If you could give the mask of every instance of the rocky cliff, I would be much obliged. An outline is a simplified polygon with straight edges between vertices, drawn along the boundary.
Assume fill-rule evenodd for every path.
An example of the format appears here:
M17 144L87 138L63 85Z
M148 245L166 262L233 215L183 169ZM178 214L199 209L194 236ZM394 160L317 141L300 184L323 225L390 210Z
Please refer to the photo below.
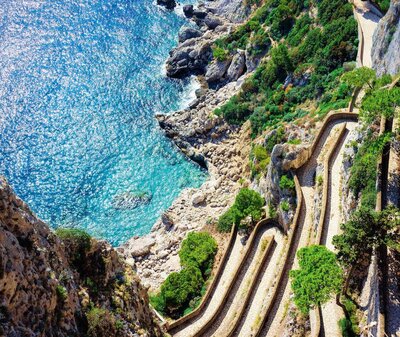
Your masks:
M147 292L140 284L133 271L122 262L113 248L104 241L96 241L80 231L63 231L62 239L51 231L48 226L36 217L22 200L17 197L4 178L0 178L0 336L69 336L162 336L160 329L154 321L153 313L149 307Z
M378 77L386 73L393 75L400 73L400 0L392 0L390 7L387 13L380 21L374 34L373 41L372 57L373 67L377 71Z

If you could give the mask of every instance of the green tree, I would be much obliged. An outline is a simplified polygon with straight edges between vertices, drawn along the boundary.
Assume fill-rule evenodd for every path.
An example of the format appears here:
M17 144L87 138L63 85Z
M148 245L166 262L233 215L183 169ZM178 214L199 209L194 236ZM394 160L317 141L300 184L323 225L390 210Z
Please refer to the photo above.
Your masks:
M255 221L259 220L261 218L265 201L258 192L247 188L242 188L236 197L235 202L235 206L241 215L241 219L251 215L252 220Z
M375 71L370 68L366 67L361 67L353 70L344 74L341 79L344 82L350 86L356 89L357 88L361 88L365 85L368 85L371 90L373 88L373 84L376 79L376 76Z
M360 264L364 258L369 258L374 249L382 245L390 245L399 241L400 237L398 231L400 223L400 218L398 209L393 208L389 208L381 212L376 212L368 207L362 207L353 213L349 221L341 225L342 234L333 237L333 243L338 252L337 256L340 263L348 270L345 284L344 285L343 293L346 294L349 283L356 266Z
M181 248L179 252L180 262L183 267L195 266L200 269L203 275L209 274L211 270L215 255L217 251L217 244L215 240L209 233L203 232L191 232L183 242Z
M190 266L183 269L179 272L174 272L169 275L162 285L160 295L165 304L165 312L172 317L178 317L182 314L184 310L189 304L190 300L199 295L204 282L203 278L199 269L193 266Z
M313 245L300 249L297 253L300 269L291 271L290 276L292 280L291 286L294 293L294 302L303 314L307 314L311 308L318 306L328 301L334 295L340 291L343 280L342 271L336 260L336 256L324 246Z
M378 117L383 116L387 118L393 118L396 110L396 108L400 106L400 88L396 87L395 88L389 89L384 88L372 91L366 95L362 102L361 107L361 117L368 122L372 122Z

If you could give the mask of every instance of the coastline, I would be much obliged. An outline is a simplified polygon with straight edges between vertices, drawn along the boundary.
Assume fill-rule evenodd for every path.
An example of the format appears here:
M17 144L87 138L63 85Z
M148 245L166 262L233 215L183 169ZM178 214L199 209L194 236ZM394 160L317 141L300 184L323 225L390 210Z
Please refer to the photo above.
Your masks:
M201 86L195 91L197 97L186 109L166 114L156 115L159 125L166 135L188 159L196 162L207 169L209 175L205 182L198 188L184 189L171 205L156 222L149 233L143 236L134 236L117 249L135 270L140 277L144 285L152 290L156 290L170 273L181 269L178 253L182 241L190 231L205 229L212 232L217 219L231 204L241 186L239 179L249 173L248 161L250 150L250 132L249 125L245 124L241 129L229 126L220 118L211 114L215 109L223 104L232 96L239 91L244 79L247 75L245 71L238 79L218 86L214 89L209 88L202 73L189 71L184 77L196 76L196 80ZM220 0L212 4L212 12L219 8L218 13L224 14L215 18L222 23L214 30L205 30L201 37L180 42L178 46L170 52L170 58L165 65L173 59L173 52L186 45L190 42L196 47L210 46L213 41L226 32L234 25L231 20L233 9L228 9L233 5ZM217 235L219 251L223 251L226 242L224 235Z

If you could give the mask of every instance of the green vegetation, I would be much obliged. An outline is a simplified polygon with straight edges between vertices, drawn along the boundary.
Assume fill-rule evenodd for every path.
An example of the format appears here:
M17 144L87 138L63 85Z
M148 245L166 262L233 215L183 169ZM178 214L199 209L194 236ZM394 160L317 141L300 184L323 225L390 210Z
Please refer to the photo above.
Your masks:
M400 105L400 87L395 87L392 89L381 88L369 91L364 98L362 102L361 111L361 117L368 123L372 122L378 117L383 116L387 118L393 118L395 113L395 108Z
M375 207L376 199L376 193L377 165L377 161L385 146L390 140L392 136L390 132L379 136L374 136L370 131L363 143L359 147L354 159L351 169L351 173L349 183L350 188L356 197L361 193L361 204L372 209ZM358 142L354 144L358 147Z
M253 190L246 188L242 188L237 195L234 203L228 211L226 212L219 218L217 227L219 231L224 232L229 232L234 224L239 225L244 218L250 216L253 222L261 219L263 212L263 208L265 201L263 197L257 192Z
M373 83L374 83L376 79L376 75L374 70L370 68L366 67L361 67L353 70L344 74L341 79L342 81L350 86L355 89L363 88L366 84L371 90L373 87Z
M270 162L270 157L268 153L266 148L261 145L257 144L255 144L252 149L252 150L250 154L250 160L251 174L252 178L265 172Z
M65 246L67 247L67 251L71 259L71 262L79 271L83 264L84 260L87 253L91 247L91 238L89 234L82 230L78 229L62 228L58 228L55 232L58 237L63 241Z
M201 271L203 276L207 277L210 275L215 255L217 251L217 244L213 237L209 233L203 232L191 232L183 242L181 248L179 252L180 262L183 267L187 267L192 266L197 267Z
M346 313L348 314L348 318L343 318L339 321L339 325L341 330L344 337L355 337L360 335L359 326L359 321L356 314L357 312L357 307L355 303L349 298L346 297L342 299L342 302L345 308Z
M294 190L295 192L295 183L293 178L292 178L287 175L282 175L280 179L279 186L282 190L288 190L293 192Z
M378 212L366 207L362 207L353 213L349 221L341 225L342 234L333 237L333 243L338 252L337 256L340 263L344 268L348 270L347 278L343 292L346 293L348 285L355 267L363 262L364 259L369 259L374 249L381 246L389 246L393 245L400 240L400 234L398 231L400 224L400 215L398 209L388 208L383 211Z
M374 3L376 3L379 7L381 11L383 14L387 12L390 6L390 0L375 0Z
M56 290L57 296L60 301L63 302L67 299L68 295L67 289L63 286L61 285L57 285Z
M231 34L215 43L218 47L230 52L238 48L246 49L252 54L260 54L268 52L270 57L267 61L260 64L253 75L245 81L240 92L215 112L224 116L228 123L239 125L250 118L253 135L257 135L267 127L276 127L283 120L288 122L303 115L308 112L297 107L308 101L318 101L321 107L317 114L321 116L332 108L344 107L348 104L352 89L347 83L340 83L340 76L344 73L343 64L355 58L357 49L357 26L352 14L351 4L344 0L323 0L317 3L318 11L317 19L311 18L304 9L308 9L308 2L292 1L267 0L248 22L238 28ZM283 85L288 75L298 79L304 78L303 86ZM275 47L270 49L271 39L279 42Z
M281 209L286 212L288 212L290 208L290 206L288 202L286 201L282 201L280 205Z
M324 246L313 245L300 249L297 253L300 269L290 271L290 276L292 280L291 286L294 293L294 302L303 314L308 314L309 310L326 302L334 295L340 291L343 280L342 270L337 263L335 254L330 251Z
M91 308L86 314L87 324L88 324L87 335L89 337L106 337L115 335L117 328L117 324L114 315L106 309L95 307Z
M180 261L183 268L180 272L171 273L163 283L158 294L150 296L150 301L153 307L162 314L174 318L178 318L194 309L201 302L201 297L206 291L205 282L210 275L215 255L217 251L217 244L210 234L202 232L193 232L188 234L188 237L182 242L182 246L179 252Z
M213 57L219 61L225 61L227 59L228 55L228 53L223 49L219 47L215 47L214 49L213 47Z

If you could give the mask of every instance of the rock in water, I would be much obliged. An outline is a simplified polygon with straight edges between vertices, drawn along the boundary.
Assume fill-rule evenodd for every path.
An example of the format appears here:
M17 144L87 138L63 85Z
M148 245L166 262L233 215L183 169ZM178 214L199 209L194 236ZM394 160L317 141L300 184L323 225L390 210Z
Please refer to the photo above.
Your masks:
M385 16L380 20L374 34L373 39L372 58L373 68L377 71L377 75L380 76L386 73L393 75L400 73L400 1L392 1L389 9Z
M175 0L157 0L157 4L165 7L168 9L174 9L176 7L176 3Z
M114 196L112 202L112 206L114 209L121 210L128 210L136 208L141 205L148 204L151 200L152 197L150 193L146 192L124 192L124 193Z
M183 8L184 15L188 18L192 17L194 12L193 5L184 5Z

